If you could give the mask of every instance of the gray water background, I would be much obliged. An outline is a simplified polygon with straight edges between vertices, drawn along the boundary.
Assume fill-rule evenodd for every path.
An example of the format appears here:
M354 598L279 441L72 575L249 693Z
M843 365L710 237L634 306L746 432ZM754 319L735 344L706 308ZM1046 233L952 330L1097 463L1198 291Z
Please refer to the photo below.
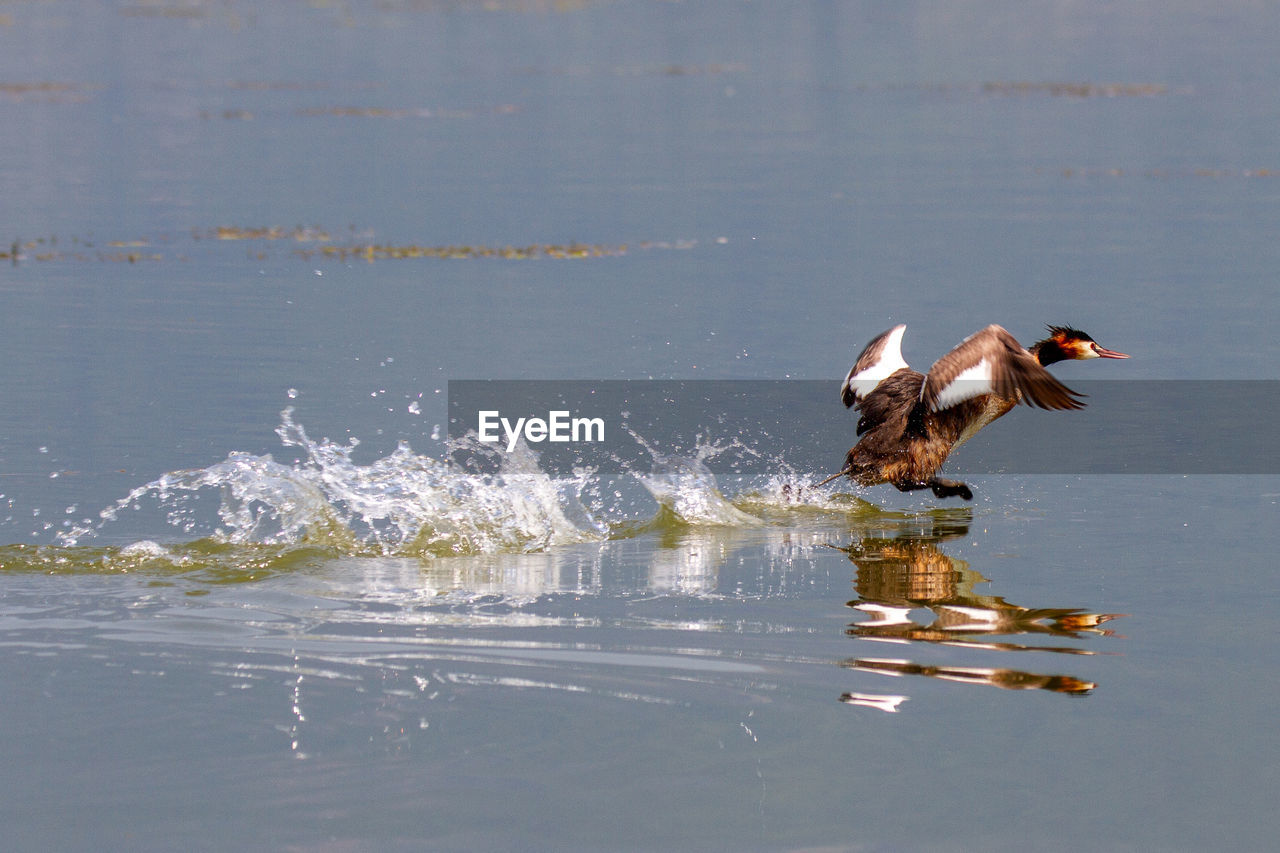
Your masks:
M866 850L1271 848L1277 829L1275 476L966 476L979 495L969 511L882 489L861 495L889 511L777 513L765 527L662 527L623 540L439 560L302 550L289 569L265 559L212 570L59 570L58 535L167 471L208 466L235 452L299 458L275 433L286 405L312 436L361 440L353 458L369 464L405 441L421 454L437 452L449 379L831 379L832 392L866 339L906 321L905 356L918 367L990 321L1030 341L1046 322L1077 324L1130 361L1060 365L1064 380L1275 379L1280 11L1258 4L655 2L153 4L48 2L0 4L0 243L14 242L0 276L0 481L4 544L51 547L32 562L7 549L0 581L0 811L13 849L812 849ZM936 555L991 580L978 590L1022 607L1123 615L1096 631L1038 637L1032 629L959 630L892 643L867 635L857 566L837 547L864 544L882 562ZM145 540L181 548L209 531L168 526L164 502L83 537L81 546L114 548ZM321 246L473 247L456 259L324 256ZM989 687L1003 669L1096 684L1087 696ZM602 246L602 257L506 260L475 248ZM972 443L988 455L1047 414L1019 410ZM894 679L857 663L898 660L925 669ZM1241 432L1275 430L1240 400ZM852 421L829 441L834 465L852 440ZM916 599L909 619L927 628L934 618Z

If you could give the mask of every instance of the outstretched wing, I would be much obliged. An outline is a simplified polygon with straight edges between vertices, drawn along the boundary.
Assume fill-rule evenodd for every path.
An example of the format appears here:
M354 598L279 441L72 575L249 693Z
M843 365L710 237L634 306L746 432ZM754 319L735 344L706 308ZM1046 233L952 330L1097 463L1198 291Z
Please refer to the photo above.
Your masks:
M900 324L884 332L867 344L842 384L841 393L842 402L848 407L860 402L875 389L880 382L899 370L908 367L901 354L901 339L906 327Z
M1080 394L1071 390L1054 377L1005 329L997 325L990 325L966 339L932 365L921 389L920 398L929 411L940 411L976 397L992 393L1005 398L1021 395L1020 401L1046 409L1077 409L1085 407Z

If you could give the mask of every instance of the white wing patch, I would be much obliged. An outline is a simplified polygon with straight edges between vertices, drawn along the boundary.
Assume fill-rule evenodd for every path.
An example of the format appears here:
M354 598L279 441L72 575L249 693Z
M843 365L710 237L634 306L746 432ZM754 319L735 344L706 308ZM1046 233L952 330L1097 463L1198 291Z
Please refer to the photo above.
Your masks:
M855 374L851 373L847 378L847 386L859 400L870 394L881 381L899 370L909 366L901 356L901 342L906 325L899 325L892 329L885 339L878 358L875 362Z
M993 392L992 367L989 358L984 358L976 364L958 373L954 379L939 391L934 410L940 411L970 399Z

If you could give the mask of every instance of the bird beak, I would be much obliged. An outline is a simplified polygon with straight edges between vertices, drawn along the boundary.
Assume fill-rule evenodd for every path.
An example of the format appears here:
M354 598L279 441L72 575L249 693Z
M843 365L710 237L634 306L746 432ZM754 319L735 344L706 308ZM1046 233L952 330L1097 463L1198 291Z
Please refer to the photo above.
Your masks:
M1129 358L1130 356L1120 352L1107 349L1100 346L1095 343L1093 348L1097 355L1102 358L1123 359Z

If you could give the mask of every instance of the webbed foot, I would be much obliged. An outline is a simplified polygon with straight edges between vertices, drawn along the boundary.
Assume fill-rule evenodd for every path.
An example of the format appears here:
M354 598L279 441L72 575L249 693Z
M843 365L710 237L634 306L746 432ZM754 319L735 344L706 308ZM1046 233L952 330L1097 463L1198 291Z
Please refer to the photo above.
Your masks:
M971 489L963 482L938 478L934 478L928 484L937 498L944 498L958 496L966 501L970 501L974 498Z

